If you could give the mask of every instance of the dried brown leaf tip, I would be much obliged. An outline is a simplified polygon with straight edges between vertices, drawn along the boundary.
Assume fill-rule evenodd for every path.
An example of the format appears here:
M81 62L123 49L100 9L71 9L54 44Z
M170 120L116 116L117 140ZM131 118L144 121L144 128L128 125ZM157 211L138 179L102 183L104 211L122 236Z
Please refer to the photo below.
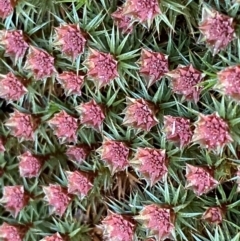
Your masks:
M2 241L23 241L24 235L25 237L25 232L23 230L20 226L12 225L5 222L0 226L0 238L4 240Z
M59 233L55 233L54 235L44 237L44 238L39 241L64 241L64 240Z
M142 49L141 53L141 57L138 63L140 65L140 69L139 71L140 73L143 77L147 84L148 88L159 80L169 71L168 64L168 56L165 55L159 52L156 52L150 51L146 49Z
M86 66L88 70L87 75L94 83L96 85L97 89L99 89L109 84L116 78L119 76L117 68L117 61L110 53L106 53L98 51L93 49L89 49L89 53L88 58L84 61L84 65Z
M134 236L135 224L127 217L123 215L110 212L109 213L102 221L102 226L104 237L109 241L134 241Z
M219 153L224 147L226 145L233 141L232 136L231 138L229 127L227 122L223 119L216 113L212 113L214 114L207 115L199 114L199 118L195 124L195 128L193 137L192 141L195 143L199 144L203 147L214 151Z
M207 193L211 190L215 188L219 183L218 181L214 179L214 178L210 172L207 168L198 166L194 166L187 164L186 169L186 179L187 183L186 188L192 189L194 193L198 196L200 196Z
M166 116L164 116L164 132L166 136L166 139L175 143L178 145L180 145L181 148L187 146L191 142L193 134L193 130L192 125L189 119L181 117L176 117L168 115Z
M167 158L165 150L150 148L138 148L136 153L134 157L130 162L130 163L140 174L149 184L151 187L159 181L163 181L166 177L168 171L167 166Z
M62 25L59 27L55 28L56 32L56 38L54 43L59 49L63 54L69 57L73 60L75 60L78 56L79 55L83 53L85 48L86 42L87 40L85 39L83 31L80 28L78 24L64 24L66 25Z
M125 116L123 120L123 124L129 126L133 128L142 130L146 131L150 131L150 129L154 126L158 124L158 120L155 115L157 112L157 110L153 103L150 103L150 102L143 99L135 99L127 97L126 99L126 103L127 105L123 112Z
M100 155L101 153L101 158L106 164L109 168L112 174L118 171L124 171L129 165L128 157L129 155L129 149L124 142L113 140L112 140L105 138L100 149L99 150Z
M196 103L198 102L200 93L201 92L201 88L200 84L203 79L204 75L201 72L196 69L191 65L187 66L179 66L175 69L166 74L169 76L171 80L171 86L174 93L182 95L187 100L193 101Z
M143 224L143 227L149 230L150 234L156 238L156 240L160 240L173 239L174 229L174 222L175 216L171 209L162 206L157 204L151 204L146 206L140 211L139 215L134 218L139 221Z
M135 21L137 21L141 23L150 22L158 15L161 13L158 0L126 0L125 4L123 6L123 13L124 15L128 15Z
M206 7L203 7L202 12L202 20L200 24L199 25L199 29L202 35L201 39L205 41L211 50L213 54L214 55L215 55L221 50L225 49L234 38L235 36L235 31L234 27L233 18L232 18L217 11Z
M235 65L237 66L231 66L224 69L217 73L217 79L218 81L215 87L215 88L220 90L223 94L229 96L233 99L237 101L240 101L240 65Z

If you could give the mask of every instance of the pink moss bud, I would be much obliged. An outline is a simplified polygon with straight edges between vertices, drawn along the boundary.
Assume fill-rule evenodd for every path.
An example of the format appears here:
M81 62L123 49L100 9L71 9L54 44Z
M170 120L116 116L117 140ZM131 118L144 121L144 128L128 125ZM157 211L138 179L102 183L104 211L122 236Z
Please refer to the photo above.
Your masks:
M151 235L152 235L157 239L155 240L160 240L173 239L174 229L174 224L175 216L170 209L156 204L146 205L140 212L139 215L135 217L135 219L141 221L139 222L143 223L143 227L149 230Z
M68 193L77 195L82 199L86 196L88 195L93 186L92 182L91 182L89 174L81 171L73 171L75 172L66 171L67 178L68 182Z
M60 234L59 233L55 233L54 235L44 237L44 238L39 241L64 241Z
M173 92L177 94L183 95L186 100L194 101L196 103L198 102L200 93L201 92L201 88L199 85L201 82L204 76L201 72L197 70L191 65L187 66L179 66L175 69L166 74L169 76L171 80L171 84Z
M161 13L159 5L158 0L126 0L123 11L124 16L125 15L129 15L132 19L140 22L141 23L148 22L152 22L152 21L155 17Z
M199 114L199 118L197 122L195 124L195 128L193 137L192 141L208 149L218 152L220 152L224 146L228 144L233 141L233 140L229 132L229 127L226 121L221 118L217 113L214 113L210 115L205 115Z
M83 103L76 107L76 110L79 111L80 115L81 115L80 118L82 124L88 127L93 128L99 131L105 118L105 116L104 109L102 105L96 103L94 99L92 99L92 100L86 103Z
M84 64L87 68L88 70L87 75L90 79L94 81L94 83L98 89L99 89L111 83L118 75L117 66L117 62L111 54L98 51L93 49L89 49L89 55L87 59L85 60Z
M88 148L86 145L80 144L82 145L72 146L68 146L67 151L66 149L66 154L69 159L74 162L76 162L80 164L84 161L85 161L90 152L89 146Z
M54 117L47 122L54 131L54 133L60 141L61 143L72 142L76 143L77 141L77 133L76 135L78 128L78 120L75 118L71 116L64 111L63 110L58 113L54 115Z
M24 235L25 237L25 231L24 233L23 229L18 226L12 225L9 224L4 222L0 227L0 238L4 241L23 241Z
M240 65L235 65L237 66L232 66L228 67L217 73L217 77L218 81L215 87L215 88L220 90L224 94L229 96L237 101L240 101L240 90L239 86L240 82Z
M0 139L0 153L6 152L5 151L4 143L2 139Z
M126 103L127 105L124 111L123 112L125 115L123 122L123 124L131 127L136 129L140 129L146 131L150 131L150 129L154 126L158 124L158 121L155 115L157 111L154 105L151 103L143 99L135 99L127 97L126 99Z
M168 56L165 55L159 52L155 52L146 50L147 49L142 49L141 53L141 57L139 62L140 66L140 73L144 78L147 84L148 88L159 80L169 71L168 66Z
M24 56L29 46L24 35L23 34L22 30L3 30L1 31L0 32L1 37L0 44L4 47L5 51L5 56L12 58L15 63L20 57L22 59Z
M129 148L123 142L112 140L105 138L102 144L102 146L99 150L100 154L101 154L101 158L106 164L109 168L112 174L119 171L124 171L129 165L128 157L129 155Z
M33 76L36 80L42 80L52 76L56 73L56 70L54 66L54 58L48 53L44 50L36 47L30 46L28 55L27 56L25 67L26 70L30 70L32 72Z
M240 192L240 166L238 166L238 171L236 173L236 178L237 176L236 180L237 188L237 192Z
M72 95L76 95L80 96L81 94L81 89L83 85L84 80L84 76L82 76L78 75L71 71L64 71L64 72L58 75L57 78L58 82L60 83L63 88L65 92L65 95L68 96Z
M29 178L38 177L39 174L42 166L42 163L38 157L32 154L28 151L18 157L20 161L19 164L19 168L20 176L25 178Z
M67 191L59 185L55 185L51 184L47 187L43 187L43 191L45 194L45 201L47 201L50 207L50 212L51 214L54 213L57 215L62 216L66 210L71 200L71 199L68 195Z
M4 204L5 209L8 211L16 218L18 214L28 203L29 198L27 194L24 192L24 188L23 186L19 186L15 185L17 186L5 186L3 189L3 196L0 200L1 203Z
M136 153L134 157L130 162L130 163L151 186L155 185L158 181L161 181L165 179L168 171L167 166L167 158L165 150L158 149L152 148L138 148Z
M186 188L192 189L194 193L198 196L200 196L207 193L211 190L215 188L219 183L218 181L214 179L214 178L208 169L204 167L194 166L187 164L186 167L186 175L187 183Z
M191 142L193 134L193 129L190 120L182 117L176 117L168 115L166 116L164 116L164 131L166 135L166 139L180 145L181 148L188 145Z
M199 25L199 29L201 33L202 34L201 39L206 42L206 43L211 50L214 56L217 53L221 50L225 49L234 38L235 36L235 31L234 27L233 18L230 17L226 15L219 13L218 11L203 7L202 14L202 21Z
M66 25L62 25L59 27L55 28L56 32L56 36L55 45L59 47L60 51L67 56L74 60L81 54L85 51L84 50L86 44L86 40L83 33L78 24L70 24Z
M4 75L0 76L0 97L8 101L18 101L23 95L27 93L27 89L25 87L22 83L22 80L18 77L17 77L12 73L10 72L6 75Z
M9 128L10 128L11 132L12 135L18 138L20 138L20 140L34 140L35 138L35 131L37 127L35 120L34 120L30 114L28 114L22 113L16 110L10 115L10 118L6 121L5 126Z
M0 18L4 19L11 15L13 13L15 5L16 5L17 1L18 0L0 0Z
M123 14L123 8L119 6L115 12L111 14L111 16L113 19L115 24L119 29L122 33L126 33L128 34L132 33L133 29L131 18L131 17L128 16Z
M202 219L205 220L210 223L215 224L220 224L222 222L223 216L223 212L221 208L219 207L212 207L208 208L204 213L203 212Z
M103 236L109 241L133 241L134 239L134 234L135 226L131 219L128 217L123 215L110 212L109 213L102 221Z

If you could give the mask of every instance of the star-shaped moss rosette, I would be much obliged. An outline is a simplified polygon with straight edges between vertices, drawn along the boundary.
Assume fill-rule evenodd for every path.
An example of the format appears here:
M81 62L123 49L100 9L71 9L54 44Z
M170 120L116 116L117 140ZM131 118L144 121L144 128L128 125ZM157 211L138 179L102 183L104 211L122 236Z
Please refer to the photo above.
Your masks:
M0 238L4 241L23 241L25 234L25 233L22 227L16 225L12 225L5 222L3 222L3 223L0 227Z
M64 241L64 240L59 233L55 233L55 234L48 236L47 236L40 240L41 241Z
M64 71L60 74L58 74L56 78L61 85L64 90L66 96L75 95L81 96L81 90L83 86L84 80L84 76L80 75L78 75L72 71Z
M199 166L194 166L187 164L186 167L186 179L187 185L186 183L186 188L190 189L198 196L200 196L207 193L213 189L216 188L219 183L217 180L215 180L211 173L211 172L208 168Z
M86 196L87 196L90 191L93 187L93 183L91 181L90 174L82 171L73 171L75 172L66 171L67 178L68 182L68 193L77 195L80 199L82 199Z
M202 219L210 223L214 224L218 224L222 223L223 217L224 212L223 212L222 208L218 207L210 207L203 213L202 218Z
M123 125L126 125L132 127L132 128L146 131L150 131L151 128L158 124L159 121L156 117L157 110L154 104L141 98L142 99L135 99L127 97L126 100L126 107L122 113L126 115L125 116L123 120Z
M25 152L19 156L18 155L19 163L19 172L21 177L28 178L38 177L42 166L42 162L40 159L40 158L28 151Z
M87 73L87 77L94 82L95 85L97 89L100 89L105 86L110 84L113 80L119 76L117 67L118 63L114 56L109 53L100 52L100 51L90 48L89 49L89 54L87 58L84 62L83 65L88 69Z
M181 117L176 117L168 115L166 116L164 116L164 127L163 132L165 133L167 141L171 141L177 144L178 145L180 145L180 148L187 147L185 146L189 145L192 139L193 133L193 128L191 123L189 119Z
M0 75L0 97L8 101L16 101L20 100L20 98L24 96L28 91L24 85L23 84L23 80L19 77L15 76L13 73L9 72L8 74L4 75Z
M50 210L50 214L56 213L55 214L61 217L65 212L67 208L71 201L71 199L68 194L67 190L64 189L64 188L57 184L50 184L49 186L45 186L43 187L43 191L45 195L44 200L48 203Z
M124 142L109 139L105 137L103 141L102 145L98 150L101 156L101 158L109 168L112 174L119 171L124 171L129 165L128 156L129 158L129 149Z
M200 84L202 81L205 75L196 69L191 65L185 66L179 65L177 68L167 73L166 75L170 77L172 91L177 94L179 94L183 96L185 100L194 101L196 104L199 100L199 96L201 92L201 88Z
M137 221L141 222L143 227L148 230L152 237L153 236L154 236L156 240L163 240L170 239L172 240L174 236L174 231L175 229L174 224L175 220L175 216L171 209L163 205L155 204L149 204L151 205L147 205L140 211L139 215L134 217Z
M123 6L123 14L131 17L133 21L136 21L142 23L151 23L155 17L161 13L158 0L126 0L125 4Z
M51 77L56 74L57 71L56 70L54 64L54 57L51 56L48 52L43 49L32 46L30 46L26 61L25 66L24 65L25 70L30 70L31 73L35 79L36 80L43 80L47 78Z
M135 225L133 221L127 216L111 212L108 212L108 215L102 220L102 224L100 227L102 228L103 232L103 236L109 241L134 241L134 237Z
M223 14L213 9L207 8L209 7L204 6L202 10L202 20L200 24L199 25L199 29L202 35L201 37L200 35L200 42L205 41L207 45L210 49L212 51L213 55L215 55L221 50L225 49L235 37L234 19L229 16Z
M22 30L1 30L0 33L0 45L2 45L4 47L5 51L5 55L6 57L10 57L13 60L14 64L20 59L21 59L24 57L29 45L28 44L25 36L24 35Z
M139 64L140 68L139 72L143 77L146 82L148 88L159 80L168 72L169 72L168 63L168 56L163 54L159 52L156 52L150 51L146 49L142 49L141 54L140 60L137 63Z
M14 112L10 114L10 118L5 122L5 126L9 128L11 130L11 134L17 138L19 138L20 141L25 140L29 140L31 141L35 139L35 132L38 126L37 125L37 121L33 118L31 114L23 113L20 112L16 110Z
M222 70L217 73L217 82L214 88L218 90L224 95L228 96L233 99L237 101L240 101L240 65L234 65L236 66L231 66L226 68Z
M56 33L54 45L65 55L70 58L74 61L78 56L84 52L86 43L87 41L82 30L80 28L78 24L64 24L59 27L55 28Z
M92 128L98 131L99 131L102 129L102 125L105 118L105 113L103 105L96 103L97 102L93 99L86 103L83 103L76 107L76 109L80 114L80 118L81 124L85 125L87 127Z
M14 8L16 5L18 1L19 0L0 0L0 17L1 19L5 19L13 13L14 9Z
M69 160L73 161L74 162L78 162L76 163L80 164L84 161L85 161L89 154L91 150L90 149L87 145L83 144L79 144L77 145L73 145L67 146L67 149L65 153Z
M124 33L128 34L132 33L133 29L133 24L130 16L123 14L123 7L118 7L116 11L111 14L112 19L114 20L114 24L118 27L121 32Z
M165 150L158 149L152 148L138 148L136 153L133 159L129 161L131 166L132 165L139 173L142 178L146 180L147 183L151 186L155 185L158 181L162 181L166 180L166 176L168 172L167 166L168 162Z
M203 147L216 152L217 153L221 153L221 152L226 145L231 143L233 140L230 134L230 131L228 123L217 114L219 113L212 113L214 114L207 115L199 114L198 119L195 123L195 127L194 134L192 140L192 142L198 144Z
M77 141L77 131L79 127L78 123L78 119L73 117L64 111L63 110L56 114L55 114L53 118L48 121L49 126L54 130L54 133L57 137L61 143L72 143L70 142L76 143Z
M4 208L12 214L12 216L16 218L20 211L27 205L29 200L29 196L25 193L24 188L25 187L18 185L14 185L16 186L7 186L3 187L3 197L0 199L0 203L4 205Z

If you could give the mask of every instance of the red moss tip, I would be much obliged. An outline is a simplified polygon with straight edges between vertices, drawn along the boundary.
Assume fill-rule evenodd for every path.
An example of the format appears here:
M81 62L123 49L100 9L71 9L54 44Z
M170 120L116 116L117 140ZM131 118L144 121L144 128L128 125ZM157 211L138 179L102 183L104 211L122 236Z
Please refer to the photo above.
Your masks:
M80 164L85 160L86 160L87 156L89 155L90 151L89 147L83 144L79 144L81 145L73 146L68 146L67 151L66 149L66 154L69 159L70 160L74 162L76 162Z
M125 116L123 120L123 124L131 127L136 129L140 129L146 131L150 131L150 129L154 126L158 124L158 121L155 115L157 112L157 110L153 104L143 99L134 99L126 97L126 103L127 105L124 111L122 112L126 115Z
M219 207L212 207L208 208L204 213L203 212L202 219L210 223L215 224L220 224L222 222L223 218L223 212L221 208Z
M59 27L55 28L56 32L56 37L55 42L54 44L59 47L59 50L65 55L69 57L74 60L81 54L83 53L85 48L86 42L87 41L84 36L83 32L80 28L78 24L70 24L66 25L62 25Z
M186 169L186 182L187 180L186 188L192 189L194 193L198 196L200 196L207 193L216 187L219 183L218 181L214 179L210 172L207 168L198 166L194 166L187 164Z
M168 64L168 56L165 55L159 52L155 52L146 50L147 49L142 49L141 53L141 57L139 61L138 62L140 66L140 70L139 71L145 80L147 84L147 87L149 87L155 83L159 80L169 71Z
M0 238L4 240L2 241L23 241L25 234L25 233L21 227L19 226L9 224L5 222L0 226Z
M48 123L50 126L54 131L54 133L60 141L62 143L72 143L70 142L76 143L77 141L77 137L78 121L77 119L68 114L64 111L60 111L59 113L55 114L53 118L48 121Z
M138 148L136 153L134 157L130 162L130 163L150 185L151 186L155 185L158 181L163 181L166 177L168 171L167 166L167 157L165 151L165 150L150 148Z
M199 71L195 69L192 65L188 65L190 66L179 66L175 69L166 74L169 76L171 80L171 86L174 93L182 95L187 100L194 101L196 104L199 100L199 96L201 91L201 87L199 85L203 79L204 75Z
M93 49L89 49L89 55L87 59L85 60L84 65L86 66L88 70L87 75L94 83L98 89L99 89L111 83L114 79L118 77L117 62L111 54L98 51Z
M17 0L0 0L0 18L5 19L13 13L15 5L17 4Z
M129 148L123 142L112 140L105 138L102 144L102 146L99 150L100 154L101 154L101 158L106 164L108 166L112 173L114 173L118 171L124 171L129 165L128 157L129 155Z
M117 240L118 241L133 241L134 239L134 234L135 226L133 222L131 221L126 217L122 215L114 213L109 213L102 221L102 226L104 237L109 241L113 241Z
M201 39L205 40L207 44L213 53L213 55L217 54L219 51L225 49L234 38L235 36L235 31L234 27L233 18L230 17L226 15L222 14L215 10L204 7L203 6L202 15L202 21L199 25L199 29L202 35Z
M64 241L64 240L59 233L55 233L54 235L44 237L44 238L39 241Z

